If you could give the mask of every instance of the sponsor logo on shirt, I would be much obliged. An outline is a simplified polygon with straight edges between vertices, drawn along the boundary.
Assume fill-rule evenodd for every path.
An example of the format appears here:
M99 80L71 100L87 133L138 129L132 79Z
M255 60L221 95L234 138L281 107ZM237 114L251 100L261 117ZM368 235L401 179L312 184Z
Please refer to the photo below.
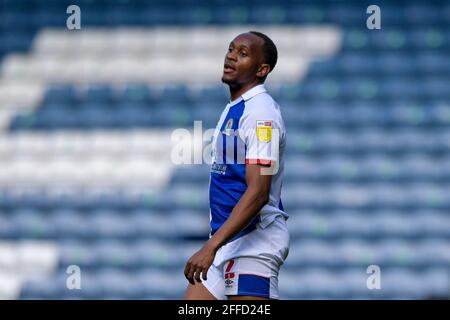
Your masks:
M232 288L234 283L235 273L233 272L229 272L231 273L225 273L224 277L225 279L225 284L226 288Z
M224 175L226 174L227 166L226 164L221 164L213 163L211 166L211 172L219 174Z
M269 142L271 141L272 133L272 121L264 120L257 120L256 128L258 140L262 142Z

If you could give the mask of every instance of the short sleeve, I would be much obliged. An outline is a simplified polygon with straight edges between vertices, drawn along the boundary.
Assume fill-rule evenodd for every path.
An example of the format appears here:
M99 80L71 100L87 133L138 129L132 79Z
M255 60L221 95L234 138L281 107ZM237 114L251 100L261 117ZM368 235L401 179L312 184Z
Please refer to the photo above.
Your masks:
M245 160L246 164L250 164L271 165L275 162L279 162L279 155L281 138L283 134L279 116L275 110L266 110L269 108L261 108L256 112L251 112L243 117L240 127L240 137L245 142L246 152Z

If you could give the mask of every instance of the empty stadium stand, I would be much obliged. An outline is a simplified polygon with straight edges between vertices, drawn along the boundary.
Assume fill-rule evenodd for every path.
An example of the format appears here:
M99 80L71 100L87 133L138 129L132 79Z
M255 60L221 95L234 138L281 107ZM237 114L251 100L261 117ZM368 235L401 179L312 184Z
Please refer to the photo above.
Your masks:
M367 30L365 24L367 3L356 1L296 1L178 0L68 1L0 0L0 299L180 299L187 284L183 274L184 264L208 236L208 164L173 166L170 156L171 132L178 127L192 130L195 119L203 122L203 129L214 127L229 96L220 80L221 65L227 44L237 34L255 27L270 34L280 49L279 64L266 85L281 106L288 133L285 176L282 193L284 207L290 215L291 249L280 275L281 299L407 299L448 298L450 294L450 31L450 4L444 1L379 1L382 9L382 30ZM82 9L82 30L66 30L66 6L76 2ZM67 267L74 264L81 268L81 290L66 289ZM381 267L381 290L369 290L366 285L368 265Z

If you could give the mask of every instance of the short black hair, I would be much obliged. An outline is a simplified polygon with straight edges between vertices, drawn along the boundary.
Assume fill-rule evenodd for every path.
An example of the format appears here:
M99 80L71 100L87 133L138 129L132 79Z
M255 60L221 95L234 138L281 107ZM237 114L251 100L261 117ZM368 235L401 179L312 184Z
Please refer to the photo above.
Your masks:
M263 51L263 52L265 63L269 64L270 68L270 72L273 70L277 62L278 56L278 54L276 46L272 40L266 35L260 32L256 31L249 31L249 33L253 34L259 37L264 40Z

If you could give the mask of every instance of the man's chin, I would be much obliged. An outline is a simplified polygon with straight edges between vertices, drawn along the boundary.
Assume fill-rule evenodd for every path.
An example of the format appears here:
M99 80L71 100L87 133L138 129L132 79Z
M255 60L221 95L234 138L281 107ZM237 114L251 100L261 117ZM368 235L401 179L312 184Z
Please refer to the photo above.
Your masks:
M234 83L234 80L226 77L227 76L223 75L221 81L226 84L230 84Z

